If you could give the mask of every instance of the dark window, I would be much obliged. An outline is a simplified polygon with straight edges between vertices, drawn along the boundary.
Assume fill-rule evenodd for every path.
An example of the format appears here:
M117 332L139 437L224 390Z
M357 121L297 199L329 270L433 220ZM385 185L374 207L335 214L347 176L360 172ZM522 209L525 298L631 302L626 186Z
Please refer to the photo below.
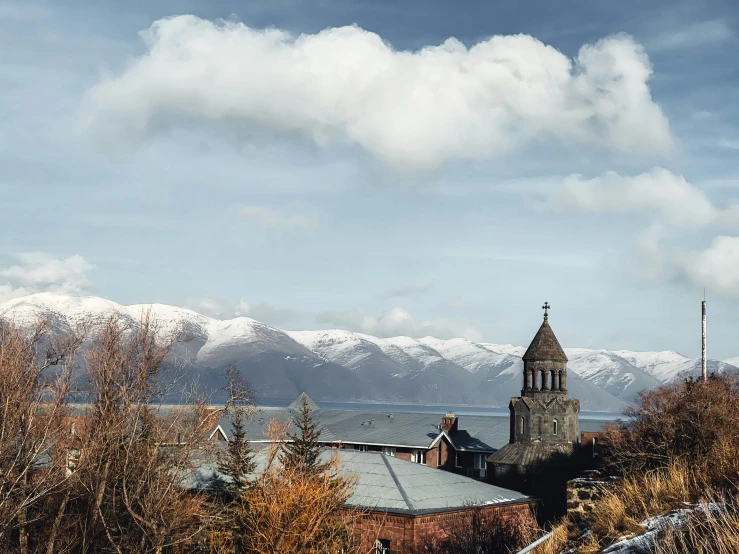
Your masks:
M455 467L460 468L462 468L462 457L459 452L455 453Z
M375 554L390 554L390 539L377 539L375 542Z
M553 434L556 435L558 434L558 421L559 420L555 419L553 421Z

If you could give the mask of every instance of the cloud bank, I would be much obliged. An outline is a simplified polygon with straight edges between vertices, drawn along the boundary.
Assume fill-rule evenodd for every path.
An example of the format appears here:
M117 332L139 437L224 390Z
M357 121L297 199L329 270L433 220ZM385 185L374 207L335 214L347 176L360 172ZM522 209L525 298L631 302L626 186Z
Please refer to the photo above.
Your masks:
M691 283L699 287L706 287L711 293L732 298L739 298L739 237L721 235L714 238L709 248L701 251L691 251L678 256L677 265L683 276L687 278Z
M587 212L601 213L638 212L659 214L667 223L678 226L700 227L713 222L719 217L719 211L711 202L702 190L691 184L684 177L658 167L647 172L634 176L622 176L614 172L607 172L593 179L584 179L579 175L573 175L565 179L561 190L554 200L555 206Z
M379 337L407 336L415 338L430 336L442 339L448 339L462 337L477 342L484 340L484 336L481 328L472 323L441 318L429 320L419 320L402 308L397 307L383 313L379 318L363 314L356 309L341 311L329 311L319 314L316 319L317 323L333 326L352 331L360 332Z
M0 276L7 279L6 284L0 284L0 302L39 292L56 292L68 294L83 294L92 284L87 274L95 267L90 264L80 255L73 255L63 259L39 252L19 253L17 257L19 263L6 268L0 268Z
M238 22L204 20L190 14L158 20L141 33L148 51L120 74L105 78L90 91L80 117L83 129L112 146L124 142L134 147L146 138L184 122L222 123L251 132L263 130L306 138L321 147L335 142L356 145L388 166L404 170L430 170L451 159L491 159L535 141L554 139L635 154L668 155L673 143L667 119L652 98L648 83L653 68L643 48L628 35L616 35L582 46L574 59L528 35L495 36L468 47L454 38L414 51L397 50L376 34L354 26L327 29L316 34L293 35L280 29L255 29Z

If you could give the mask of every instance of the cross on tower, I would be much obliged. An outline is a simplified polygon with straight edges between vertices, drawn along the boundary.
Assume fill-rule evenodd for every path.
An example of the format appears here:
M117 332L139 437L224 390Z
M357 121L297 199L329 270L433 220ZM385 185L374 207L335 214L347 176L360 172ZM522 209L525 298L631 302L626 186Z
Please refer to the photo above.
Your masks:
M552 308L551 307L548 303L549 302L545 302L542 308L545 312L544 316L546 317L544 318L548 317L548 310Z

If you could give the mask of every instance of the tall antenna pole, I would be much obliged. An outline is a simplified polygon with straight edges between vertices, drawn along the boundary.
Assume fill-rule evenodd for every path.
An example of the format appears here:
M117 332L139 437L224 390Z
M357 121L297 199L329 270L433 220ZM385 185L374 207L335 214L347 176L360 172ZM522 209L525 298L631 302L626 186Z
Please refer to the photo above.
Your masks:
M704 291L704 299L702 302L702 369L702 381L705 383L707 380L707 363L706 340L706 311L705 288Z

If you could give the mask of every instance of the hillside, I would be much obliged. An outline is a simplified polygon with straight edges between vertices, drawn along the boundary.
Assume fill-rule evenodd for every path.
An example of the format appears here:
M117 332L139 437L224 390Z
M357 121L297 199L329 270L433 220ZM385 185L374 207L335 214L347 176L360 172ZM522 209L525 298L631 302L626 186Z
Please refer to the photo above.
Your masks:
M176 347L176 368L211 390L221 388L225 368L232 365L239 369L262 398L292 398L304 390L317 399L484 405L503 408L520 390L523 346L471 342L465 339L410 338L406 337L381 338L340 330L306 331L284 331L246 317L224 320L213 319L189 310L160 304L124 306L98 297L75 297L42 292L0 304L0 316L28 327L41 317L48 317L55 332L67 332L80 326L94 326L117 311L133 325L145 310L151 310L165 334L178 334L189 339ZM634 352L568 348L570 375L568 385L571 396L581 399L582 410L619 411L641 391L699 371L700 362L673 352ZM730 363L710 360L710 369L720 371L735 368Z

